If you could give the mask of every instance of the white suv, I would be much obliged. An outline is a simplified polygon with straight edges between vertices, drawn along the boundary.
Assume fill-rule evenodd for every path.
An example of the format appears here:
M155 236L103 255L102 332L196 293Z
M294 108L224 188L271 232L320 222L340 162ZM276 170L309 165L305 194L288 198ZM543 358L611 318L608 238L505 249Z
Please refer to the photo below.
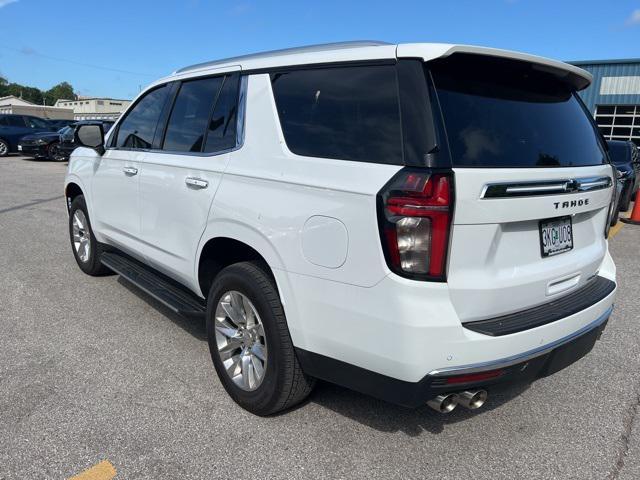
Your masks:
M588 72L557 61L506 51L458 45L352 42L270 52L197 65L180 70L146 88L105 137L97 125L80 126L65 182L71 244L79 267L90 276L116 272L180 314L206 319L211 356L222 384L237 404L259 415L272 414L302 401L319 378L408 407L427 404L440 411L481 406L492 384L549 375L589 352L611 313L616 288L615 267L608 252L607 229L612 193L612 171L604 143L577 93L591 82Z

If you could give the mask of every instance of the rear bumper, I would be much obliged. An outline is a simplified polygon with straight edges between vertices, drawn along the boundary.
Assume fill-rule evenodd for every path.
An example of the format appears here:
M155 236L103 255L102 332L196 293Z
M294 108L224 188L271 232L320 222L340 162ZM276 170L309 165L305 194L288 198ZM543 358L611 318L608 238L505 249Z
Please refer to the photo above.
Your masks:
M579 311L565 311L561 318L513 333L491 336L464 327L452 303L447 285L443 283L416 282L390 275L373 287L366 288L275 270L274 271L285 309L292 339L304 368L309 374L350 388L405 405L418 404L436 390L438 378L470 372L504 368L528 362L527 375L535 371L534 364L543 369L547 357L554 350L592 331L605 323L610 314L615 299L616 288L602 298L595 297ZM599 267L599 275L615 283L615 266L608 252ZM385 397L386 384L398 393L396 399ZM511 374L497 379L504 382Z
M442 393L450 393L481 388L487 389L500 384L530 381L555 373L565 368L589 353L607 324L612 307L593 322L577 332L550 344L531 351L481 364L461 366L431 372L418 382L407 382L383 375L330 358L300 349L295 350L304 371L310 375L392 403L411 408L422 406L429 400ZM497 374L489 380L473 380L472 373L489 372ZM448 383L457 376L458 380L468 378L468 381Z

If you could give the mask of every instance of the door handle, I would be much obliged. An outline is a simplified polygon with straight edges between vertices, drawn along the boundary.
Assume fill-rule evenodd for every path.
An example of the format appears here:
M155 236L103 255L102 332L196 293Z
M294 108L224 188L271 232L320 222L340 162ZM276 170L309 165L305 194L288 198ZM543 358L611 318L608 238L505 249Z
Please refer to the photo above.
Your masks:
M124 173L132 176L137 174L138 173L138 169L134 167L124 167L123 170Z
M198 188L203 189L208 187L208 181L202 179L191 177L186 177L185 179L185 183L189 186L190 186Z

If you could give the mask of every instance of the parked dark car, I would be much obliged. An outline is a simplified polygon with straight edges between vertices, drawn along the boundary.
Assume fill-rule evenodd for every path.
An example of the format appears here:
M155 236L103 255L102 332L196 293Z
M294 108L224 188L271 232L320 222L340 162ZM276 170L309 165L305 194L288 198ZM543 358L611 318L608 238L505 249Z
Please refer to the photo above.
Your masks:
M75 120L61 119L47 119L48 123L53 127L52 129L53 131L57 131L63 128L64 127L69 126L77 122Z
M74 123L73 125L62 130L60 134L60 141L58 153L60 160L68 160L69 156L77 146L74 142L74 134L77 127L81 125L102 125L104 134L106 134L115 122L107 120L82 120Z
M24 136L18 143L18 151L24 155L38 159L61 160L59 152L60 140L60 135L68 129L72 129L73 127L66 126L54 132L40 132Z
M25 115L3 114L0 117L0 157L6 156L10 153L14 153L18 151L18 144L21 138L32 133L52 131L52 128L48 122L41 118Z
M621 185L618 206L618 211L626 211L630 208L630 204L638 188L640 180L640 158L638 149L634 143L630 141L607 140L609 151L609 155L612 162L618 171L618 181Z

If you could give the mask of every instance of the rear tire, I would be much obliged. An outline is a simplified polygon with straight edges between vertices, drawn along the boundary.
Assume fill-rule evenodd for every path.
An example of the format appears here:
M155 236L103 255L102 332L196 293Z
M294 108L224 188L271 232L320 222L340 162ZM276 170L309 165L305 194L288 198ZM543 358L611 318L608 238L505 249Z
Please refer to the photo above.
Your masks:
M99 261L104 248L102 244L98 243L92 231L87 207L83 195L79 195L72 201L69 213L69 232L72 251L78 265L83 272L92 276L101 276L113 273Z
M256 415L265 416L287 409L304 400L313 389L316 380L304 374L295 354L282 305L273 279L258 262L240 262L223 269L214 280L209 292L206 318L209 347L214 365L223 387L238 405Z

